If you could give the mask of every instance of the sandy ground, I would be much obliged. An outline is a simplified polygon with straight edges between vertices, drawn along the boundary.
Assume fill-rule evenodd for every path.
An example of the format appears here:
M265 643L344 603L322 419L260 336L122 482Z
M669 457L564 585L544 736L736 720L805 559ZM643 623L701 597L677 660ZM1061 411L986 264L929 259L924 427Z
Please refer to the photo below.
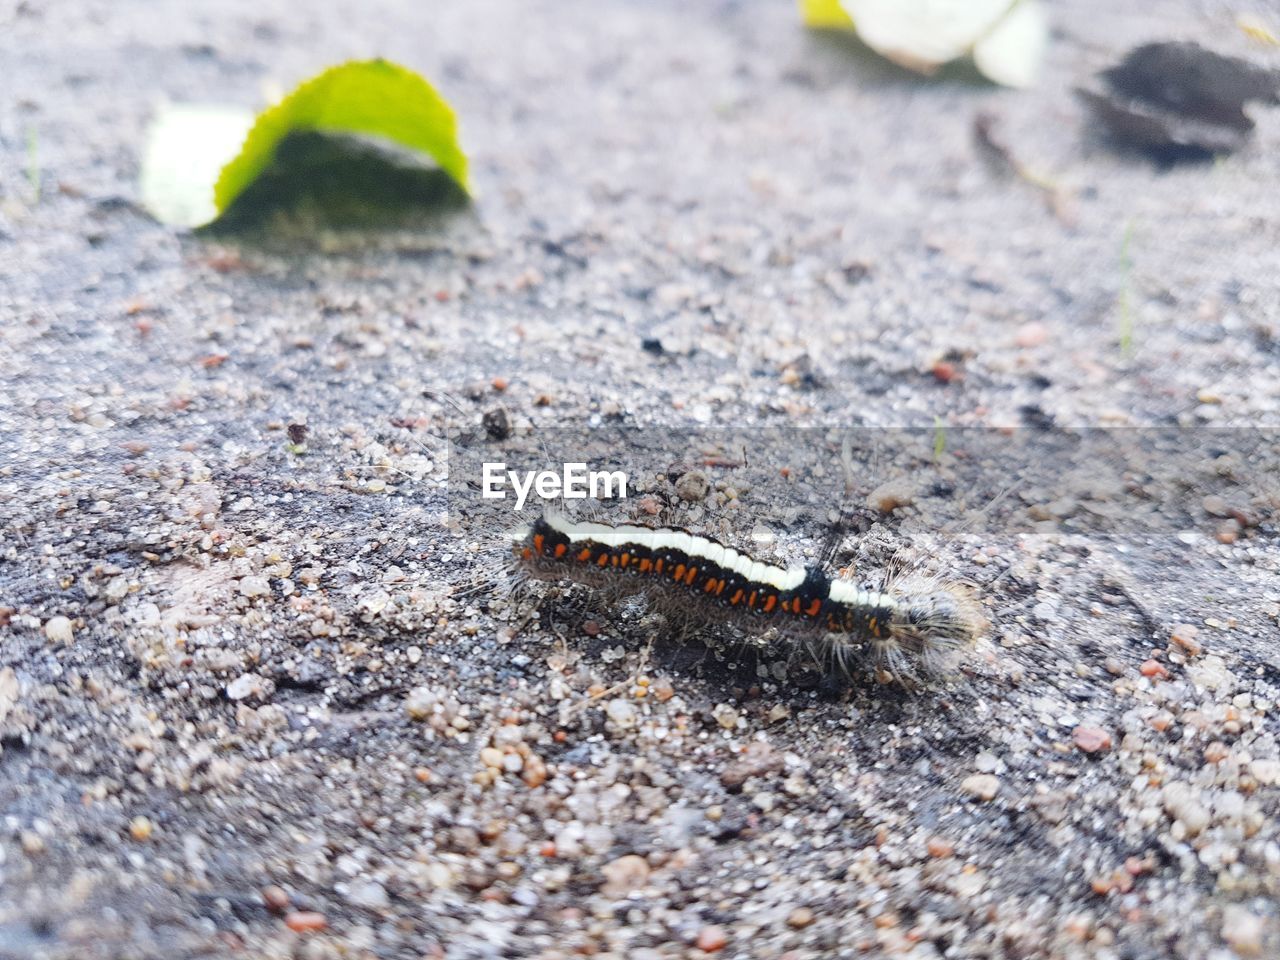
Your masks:
M928 83L802 28L788 3L377 3L373 4L27 2L0 9L0 957L253 957L1265 957L1280 954L1280 593L1274 498L1233 445L1275 422L1280 391L1280 111L1260 110L1253 144L1219 163L1163 171L1100 144L1071 90L1138 41L1177 37L1280 64L1233 25L1238 4L1057 2L1046 80L1035 92L1002 91L957 74ZM835 508L863 522L838 559L872 567L900 550L973 587L992 625L953 683L914 692L870 681L816 682L749 650L669 643L640 611L557 590L528 618L496 581L502 547L457 468L472 455L555 453L594 431L639 467L651 496L691 525L778 555L811 558ZM423 70L456 105L476 175L472 209L386 231L332 231L295 212L248 236L180 237L136 208L139 138L161 99L253 103L336 60L379 53ZM1048 449L1080 425L1171 428L1199 450L1175 494L1149 477L1063 493L1052 481L1072 465L1055 452L980 525L958 522L1004 488L1000 467L905 453L891 431L859 445L917 480L917 501L884 517L864 505L880 474L869 465L845 498L833 472L778 479L800 453L837 449L839 428L1019 426ZM1057 186L1057 202L987 160L972 137L977 113L988 110L1020 162ZM732 429L758 430L749 464L697 461ZM309 426L305 455L288 449L289 423ZM1153 524L1125 523L1144 496ZM711 492L688 503L694 470Z

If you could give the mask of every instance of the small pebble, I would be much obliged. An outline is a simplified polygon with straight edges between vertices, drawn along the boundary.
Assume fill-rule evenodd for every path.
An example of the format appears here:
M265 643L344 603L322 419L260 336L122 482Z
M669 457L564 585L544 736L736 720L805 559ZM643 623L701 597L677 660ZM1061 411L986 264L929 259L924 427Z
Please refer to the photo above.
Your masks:
M37 832L30 830L23 830L20 836L20 843L25 854L29 856L35 856L41 854L45 849L45 844L43 839Z
M1131 876L1138 877L1150 872L1152 869L1153 861L1135 856L1131 856L1125 859L1124 868Z
M934 858L940 859L949 857L953 855L955 848L954 843L944 838L934 836L930 838L926 843L926 850L929 855Z
M286 916L284 922L289 929L299 933L320 931L326 928L327 920L323 914L315 911L293 911Z
M1058 618L1059 603L1055 600L1045 600L1037 603L1032 610L1032 616L1042 622L1052 622Z
M1222 396L1215 388L1205 387L1198 390L1196 394L1196 398L1199 403L1213 405L1222 403Z
M643 888L649 879L650 869L648 862L641 856L629 854L605 864L600 870L605 879L602 891L606 896L616 899L622 898L633 891Z
M1264 926L1262 919L1240 904L1230 904L1223 910L1222 937L1237 955L1244 957L1256 957L1262 955Z
M1191 657L1198 656L1202 651L1202 646L1198 639L1199 629L1193 625L1183 623L1175 626L1171 633L1171 641Z
M717 704L713 709L712 714L721 728L728 730L735 730L739 719L739 715L738 711L728 704Z
M715 952L724 948L728 941L727 935L724 929L717 925L709 925L701 928L697 934L696 945L699 949L705 952Z
M490 438L499 441L507 439L511 433L510 419L505 409L499 406L486 411L482 417L482 425Z
M151 838L153 831L153 826L151 822L147 817L139 815L134 817L131 821L129 829L131 837L136 841L141 842L145 842Z
M868 506L884 514L888 514L902 507L908 506L913 503L916 492L915 486L904 479L894 479L885 482L879 486L868 495L867 502Z
M731 790L739 790L745 781L754 777L762 777L782 769L784 765L784 756L766 743L756 741L749 745L743 755L731 762L721 771L720 778L722 785Z
M638 711L632 702L623 698L618 698L609 701L605 709L606 714L611 722L620 729L628 729L636 725L638 718Z
M438 703L438 699L433 691L429 688L420 686L411 690L405 701L405 708L408 715L411 719L419 721L429 719Z
M259 576L246 576L240 580L238 589L241 595L250 598L268 595L271 591L267 578Z
M253 673L248 673L238 677L226 686L225 691L228 698L234 701L242 700L261 693L262 689L262 678Z
M1155 679L1165 679L1169 677L1169 671L1164 666L1154 659L1149 659L1140 666L1140 673L1145 677Z
M262 888L261 895L265 906L273 912L282 913L290 906L290 898L286 891L278 885L270 885Z
M347 889L347 901L356 906L376 910L385 909L390 903L387 892L381 884L373 880L361 878L351 882Z
M1101 728L1081 725L1076 727L1073 731L1073 742L1079 750L1091 754L1110 750L1112 743L1111 735Z
M974 765L978 772L983 773L995 773L999 771L1000 767L1000 760L992 752L983 750L979 752L975 758Z
M930 368L930 372L939 383L949 383L955 380L963 379L963 373L954 363L943 360L939 360Z
M1269 786L1280 784L1280 761L1274 760L1253 760L1249 766L1249 772L1260 785Z
M684 501L692 503L703 501L710 491L710 482L706 474L698 470L692 470L682 475L675 483L675 489L678 496Z
M1000 780L993 774L974 774L964 779L960 785L961 791L984 801L991 801L997 794L1000 787Z
M1033 348L1044 344L1049 338L1049 331L1047 325L1034 321L1022 324L1017 330L1015 336L1015 344L1021 348Z
M1221 497L1217 495L1207 495L1202 500L1202 507L1206 513L1212 516L1221 518L1226 517L1230 514L1230 509L1225 500Z
M71 621L66 616L56 616L49 619L44 626L44 632L48 640L52 642L67 644L71 643L73 639L73 629Z
M950 886L953 892L961 898L968 899L975 897L985 889L987 882L985 875L975 871L962 871L959 875L954 877L950 882Z
M814 920L814 916L813 912L810 908L801 906L794 909L788 914L787 920L787 924L794 929L802 929L812 924Z
M524 762L522 779L526 786L532 789L539 787L546 781L548 774L545 762L539 757L531 754Z
M1220 741L1214 741L1207 745L1204 750L1203 755L1206 762L1213 764L1220 763L1230 756L1230 750L1225 744Z
M1165 784L1162 790L1162 799L1166 813L1181 826L1186 835L1193 837L1203 832L1209 825L1211 820L1209 811L1199 802L1195 793L1187 783L1175 780Z

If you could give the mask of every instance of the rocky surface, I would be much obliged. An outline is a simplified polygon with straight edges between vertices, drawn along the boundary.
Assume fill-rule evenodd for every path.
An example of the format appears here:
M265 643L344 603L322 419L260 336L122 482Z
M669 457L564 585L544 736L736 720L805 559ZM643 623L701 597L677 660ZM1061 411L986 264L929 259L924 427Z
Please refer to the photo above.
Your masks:
M810 684L745 651L657 641L646 618L575 591L555 591L527 618L490 579L501 546L460 522L447 439L483 444L617 424L677 437L694 427L1025 426L1049 437L1083 424L1246 428L1275 423L1280 385L1280 210L1275 197L1280 115L1259 111L1254 144L1221 164L1160 170L1102 147L1070 90L1136 42L1179 37L1270 63L1222 3L1162 3L1160 17L1085 0L1057 3L1047 79L1035 92L1001 91L956 74L925 82L846 43L805 34L788 4L569 3L343 4L193 3L162 19L152 3L28 0L1 11L0 189L0 956L9 957L939 957L1262 958L1280 953L1280 587L1273 500L1255 490L1199 491L1152 530L1071 527L1081 503L1018 491L1016 528L959 529L930 548L949 576L971 583L992 625L955 683L915 692L870 681ZM175 236L136 207L139 140L157 98L250 102L331 62L376 52L422 69L456 105L476 171L473 209L384 230L333 231L305 209L282 213L248 235ZM746 544L759 524L782 528L782 554L822 538L821 517L784 524L786 490L738 487L732 464L654 480L653 495ZM917 492L867 479L849 500L875 512L867 544L914 545L942 467ZM979 114L994 114L1003 144L1053 189L1010 174L974 137Z

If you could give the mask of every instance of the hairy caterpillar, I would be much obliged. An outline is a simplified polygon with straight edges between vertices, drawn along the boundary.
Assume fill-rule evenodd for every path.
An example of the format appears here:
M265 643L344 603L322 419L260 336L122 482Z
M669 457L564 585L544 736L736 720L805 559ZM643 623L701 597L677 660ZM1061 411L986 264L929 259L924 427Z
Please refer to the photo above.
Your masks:
M569 580L592 586L656 595L660 605L712 626L726 619L740 630L757 633L773 630L780 636L799 643L822 667L848 677L861 662L901 682L919 674L929 679L946 674L954 665L955 654L975 639L983 623L972 601L959 588L921 577L905 577L877 590L863 589L849 580L827 576L819 567L784 567L754 559L717 541L678 529L575 521L551 512L513 535L513 551L520 574L539 580Z

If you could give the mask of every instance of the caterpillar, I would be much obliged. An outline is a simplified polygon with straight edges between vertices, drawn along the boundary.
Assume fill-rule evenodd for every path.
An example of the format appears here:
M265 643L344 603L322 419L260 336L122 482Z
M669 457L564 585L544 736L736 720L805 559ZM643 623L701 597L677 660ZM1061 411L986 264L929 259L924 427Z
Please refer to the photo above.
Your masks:
M569 580L593 587L657 596L660 606L712 627L726 621L739 630L757 634L769 631L798 644L823 668L849 678L860 664L871 666L878 677L906 683L918 676L933 680L952 672L957 654L976 639L984 623L972 599L958 586L915 575L888 582L880 589L866 589L847 579L827 575L819 566L782 566L758 560L714 540L680 529L575 521L553 512L512 534L512 549L519 574L535 580Z

